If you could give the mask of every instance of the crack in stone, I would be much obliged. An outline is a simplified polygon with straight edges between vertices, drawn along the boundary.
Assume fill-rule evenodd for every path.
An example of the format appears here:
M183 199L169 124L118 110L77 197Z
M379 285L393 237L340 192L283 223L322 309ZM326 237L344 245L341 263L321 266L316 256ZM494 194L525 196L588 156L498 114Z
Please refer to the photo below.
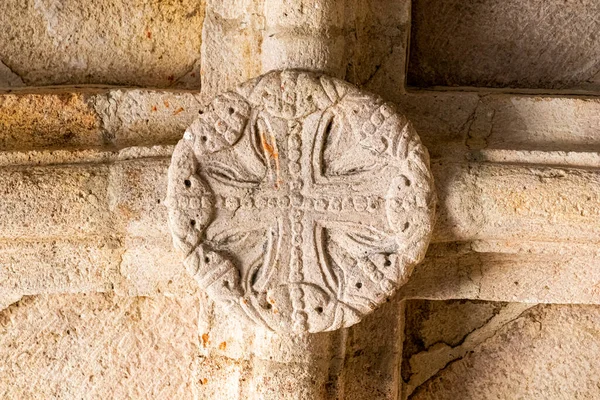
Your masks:
M428 349L412 356L409 361L411 368L416 371L410 375L409 382L405 382L403 386L403 399L410 399L413 393L425 384L435 378L454 363L460 360L466 356L476 351L475 349L496 335L505 326L521 317L523 313L538 304L509 303L495 314L484 324L465 335L461 343L453 347L443 342L439 342L428 347ZM419 363L423 369L419 371ZM428 367L430 371L422 371ZM435 366L436 362L441 365ZM416 369L414 364L417 364Z
M23 80L20 76L1 60L0 61L0 87L19 87L26 86Z
M28 296L23 296L19 294L10 294L8 295L4 295L0 297L0 312L2 312L7 309L14 304L20 301L25 297L30 297Z

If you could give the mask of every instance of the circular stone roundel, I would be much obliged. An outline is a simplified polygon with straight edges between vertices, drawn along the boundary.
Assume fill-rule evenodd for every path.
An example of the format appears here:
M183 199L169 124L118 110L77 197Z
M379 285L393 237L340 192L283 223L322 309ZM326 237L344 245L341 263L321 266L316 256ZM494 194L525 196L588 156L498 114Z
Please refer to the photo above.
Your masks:
M316 332L333 330L355 324L391 296L398 287L405 283L414 265L423 258L432 231L435 203L433 183L426 150L406 118L397 112L394 106L343 81L311 72L289 70L269 72L217 97L187 130L175 149L169 169L167 203L170 226L176 247L184 252L186 269L215 302L225 306L232 317L242 317L277 332Z

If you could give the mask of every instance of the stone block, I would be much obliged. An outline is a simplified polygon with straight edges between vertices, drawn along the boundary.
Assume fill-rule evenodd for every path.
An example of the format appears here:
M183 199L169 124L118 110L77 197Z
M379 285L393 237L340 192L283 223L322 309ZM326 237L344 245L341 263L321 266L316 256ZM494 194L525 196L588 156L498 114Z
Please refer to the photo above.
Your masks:
M0 237L15 239L19 238L80 237L86 235L102 236L114 232L110 222L111 214L107 204L109 172L106 165L98 164L93 166L70 165L28 167L8 167L0 169Z
M411 368L403 371L405 382L402 398L414 400L430 399L553 398L569 398L596 399L600 394L596 378L599 373L597 360L600 352L598 341L600 307L588 305L529 305L450 302L433 307L407 307L414 315L408 318L407 323L416 322L408 331L405 350L405 365ZM456 338L463 336L458 342L440 331L441 327L448 332L461 332ZM466 336L461 321L470 325L472 329ZM417 348L409 343L429 344L427 348ZM448 320L449 315L459 315L453 322Z
M99 294L25 297L0 313L0 357L3 366L0 392L3 398L82 398L95 399L118 398L163 398L194 399L194 360L198 355L198 342L196 321L198 309L195 298L189 297L175 299L160 296L152 298L136 297L122 297Z
M155 2L141 0L125 3L113 0L105 0L90 2L43 0L26 3L16 0L9 0L3 3L3 11L0 17L0 26L4 27L4 33L0 38L1 58L3 63L28 86L79 84L97 84L128 85L152 87L171 87L200 88L199 65L202 23L204 15L203 2L194 0Z
M5 295L29 295L43 293L104 292L112 291L121 286L121 277L119 271L122 250L119 242L111 237L82 239L77 238L69 239L52 238L54 239L6 240L0 241L0 291Z
M600 86L600 38L597 34L599 27L600 4L593 0L570 1L556 0L536 0L525 2L518 0L463 1L459 0L413 0L410 60L408 67L408 85L413 86L465 86L584 90L598 90Z
M119 148L144 145L151 146L176 143L187 127L197 116L202 107L199 94L191 92L150 91L134 89L135 90L112 90L96 94L88 97L88 104L97 114L101 121L101 125L104 136L109 143Z
M98 116L86 103L86 96L80 91L63 91L65 92L37 94L33 93L7 94L0 95L0 150L19 150L37 148L48 148L98 146L107 144L108 140L102 135L101 122Z

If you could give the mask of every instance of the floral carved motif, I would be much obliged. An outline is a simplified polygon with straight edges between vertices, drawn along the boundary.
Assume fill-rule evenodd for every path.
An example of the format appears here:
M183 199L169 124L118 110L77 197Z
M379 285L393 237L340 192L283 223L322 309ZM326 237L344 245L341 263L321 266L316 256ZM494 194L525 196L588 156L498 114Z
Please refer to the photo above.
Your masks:
M231 313L278 332L315 332L332 330L353 325L387 299L407 280L414 265L422 259L428 244L434 220L435 194L426 151L410 124L393 106L340 80L309 72L290 70L271 72L241 85L234 91L218 96L188 129L175 149L169 171L167 202L169 221L175 244L185 255L184 263L188 271L213 300L225 306Z

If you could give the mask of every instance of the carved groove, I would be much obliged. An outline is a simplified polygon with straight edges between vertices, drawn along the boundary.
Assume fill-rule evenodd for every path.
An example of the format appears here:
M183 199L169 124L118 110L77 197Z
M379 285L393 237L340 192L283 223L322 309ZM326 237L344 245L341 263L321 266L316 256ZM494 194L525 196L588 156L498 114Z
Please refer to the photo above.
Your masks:
M426 151L413 130L391 105L344 82L308 72L284 71L266 74L216 98L190 127L176 149L169 172L168 202L169 221L175 244L187 254L185 264L188 270L215 301L253 322L275 331L300 333L334 330L354 324L388 298L403 283L412 268L424 255L432 228L435 200Z

